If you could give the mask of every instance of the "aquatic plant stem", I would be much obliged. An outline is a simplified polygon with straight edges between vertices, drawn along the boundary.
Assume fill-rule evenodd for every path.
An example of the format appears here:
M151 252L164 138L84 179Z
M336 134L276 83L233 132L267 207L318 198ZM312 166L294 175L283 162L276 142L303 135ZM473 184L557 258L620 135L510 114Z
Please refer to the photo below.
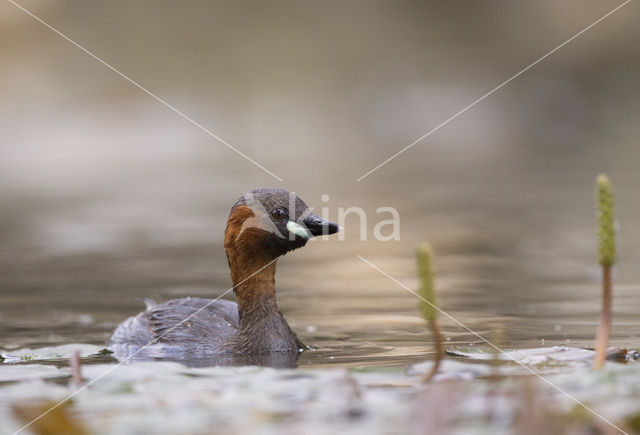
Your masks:
M421 300L419 303L420 309L432 332L433 339L435 344L435 351L434 364L430 372L425 375L422 382L427 382L435 375L439 368L444 351L442 336L438 323L438 309L435 296L434 274L433 267L433 253L430 245L425 243L420 246L416 254L418 276L420 284L419 293Z
M69 363L71 368L72 376L72 381L76 388L81 388L84 383L81 371L81 367L80 352L76 350L72 355Z
M594 362L594 368L599 369L604 365L610 331L612 303L612 268L617 259L615 221L615 205L612 184L607 175L601 174L596 179L596 198L598 230L598 261L602 268L602 284L603 288L602 301L602 309L596 337L596 354Z
M442 336L438 323L437 318L433 318L428 322L430 327L435 344L435 352L434 363L430 371L423 377L423 382L427 382L431 380L438 371L439 369L444 351Z
M603 291L602 308L599 325L596 338L596 352L594 366L596 369L600 369L604 365L608 345L608 341L610 333L612 302L612 287L611 266L603 266L602 270L603 274L602 277Z

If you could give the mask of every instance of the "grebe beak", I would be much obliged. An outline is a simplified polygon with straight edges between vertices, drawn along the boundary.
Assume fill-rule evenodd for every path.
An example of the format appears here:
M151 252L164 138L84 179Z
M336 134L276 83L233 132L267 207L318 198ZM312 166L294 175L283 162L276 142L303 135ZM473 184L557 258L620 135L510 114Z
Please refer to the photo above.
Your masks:
M323 235L327 235L336 233L342 229L335 223L317 216L313 213L309 213L302 221L311 235L316 236Z

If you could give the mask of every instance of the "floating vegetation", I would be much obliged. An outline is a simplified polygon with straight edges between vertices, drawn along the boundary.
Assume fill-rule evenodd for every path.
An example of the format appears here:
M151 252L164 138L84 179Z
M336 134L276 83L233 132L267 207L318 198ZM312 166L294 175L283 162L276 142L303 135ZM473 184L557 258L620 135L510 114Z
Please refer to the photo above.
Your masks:
M593 359L596 351L589 349L561 346L546 347L527 349L509 350L496 354L493 348L482 346L457 346L446 349L446 354L454 356L463 357L472 360L476 360L487 361L496 359L506 362L516 362L520 364L531 365L546 365L555 367L564 366L584 367L592 364ZM640 353L634 350L622 349L614 349L607 350L606 359L622 363L637 361L640 357Z
M42 427L67 423L72 427L57 432L30 426L29 432L46 434L57 433L128 434L151 433L210 433L213 424L225 432L242 434L259 432L284 433L299 431L301 426L322 429L311 433L423 433L438 426L440 433L478 431L479 426L487 433L524 432L519 425L528 420L534 429L547 428L543 423L548 419L555 433L564 433L572 429L577 433L587 433L594 424L606 433L613 428L589 412L576 407L572 399L544 382L530 376L523 367L506 361L499 368L500 384L492 384L486 381L495 372L488 364L460 358L442 360L436 382L417 388L430 365L420 364L405 371L348 370L341 368L282 370L252 367L226 367L188 368L178 363L152 362L129 364L83 364L83 376L90 385L39 421ZM555 370L543 371L546 365L534 365L549 381L624 429L635 427L640 410L640 364L611 364L601 371L594 371L588 366L558 365ZM0 384L0 434L11 434L55 404L78 391L70 381L69 367L22 365L0 366L0 372L15 371L14 382ZM494 402L493 410L488 415L486 405L488 393ZM35 381L33 374L36 369L50 374ZM492 352L485 348L485 356Z
M96 357L101 358L108 357L112 353L100 346L85 344L67 344L54 347L47 347L36 349L27 348L10 351L5 351L0 349L0 354L2 357L0 361L5 363L28 362L42 360L69 359L76 351L80 351L80 357Z
M70 415L70 409L73 403L72 401L67 401L62 403L58 403L54 401L46 401L39 403L28 403L16 404L12 406L13 414L24 424L23 428L40 435L57 435L61 434L70 435L83 435L87 433L85 429Z

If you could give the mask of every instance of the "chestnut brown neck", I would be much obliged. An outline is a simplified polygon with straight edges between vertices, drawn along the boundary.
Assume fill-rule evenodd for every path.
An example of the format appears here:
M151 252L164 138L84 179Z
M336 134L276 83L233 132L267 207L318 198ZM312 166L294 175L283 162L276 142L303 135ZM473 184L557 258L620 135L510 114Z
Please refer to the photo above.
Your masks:
M275 300L275 281L276 259L266 254L260 244L261 230L251 227L243 228L242 224L253 216L253 212L246 206L240 206L235 208L229 218L226 230L224 243L235 293L237 295L240 318L246 313L251 311L251 305L260 300Z
M260 264L246 264L234 267L230 260L232 281L237 299L240 324L241 328L248 320L256 320L260 317L271 314L277 314L282 316L277 306L275 290L275 278L276 262L272 259L272 263Z
M259 351L288 351L297 350L299 342L278 307L275 291L276 258L268 254L261 242L263 235L260 229L252 228L242 228L242 223L254 214L247 206L239 206L234 209L229 219L225 233L225 248L230 268L232 281L237 298L240 326L235 345L242 350Z

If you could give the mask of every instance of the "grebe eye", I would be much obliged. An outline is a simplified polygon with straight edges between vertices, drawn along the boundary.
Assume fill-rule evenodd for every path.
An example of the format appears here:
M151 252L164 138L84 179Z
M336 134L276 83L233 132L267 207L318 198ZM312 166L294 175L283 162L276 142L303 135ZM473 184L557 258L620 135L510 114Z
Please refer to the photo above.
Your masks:
M288 217L288 213L283 208L279 207L274 209L271 212L272 217L275 219L280 220Z

